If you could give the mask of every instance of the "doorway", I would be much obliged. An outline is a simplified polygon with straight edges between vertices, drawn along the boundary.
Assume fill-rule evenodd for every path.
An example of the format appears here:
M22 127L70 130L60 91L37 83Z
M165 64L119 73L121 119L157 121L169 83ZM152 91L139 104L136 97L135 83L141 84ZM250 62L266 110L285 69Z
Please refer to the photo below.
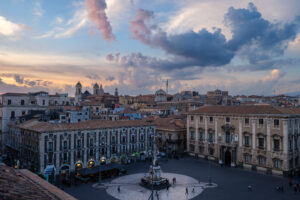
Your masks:
M228 149L225 153L225 165L231 165L231 153Z

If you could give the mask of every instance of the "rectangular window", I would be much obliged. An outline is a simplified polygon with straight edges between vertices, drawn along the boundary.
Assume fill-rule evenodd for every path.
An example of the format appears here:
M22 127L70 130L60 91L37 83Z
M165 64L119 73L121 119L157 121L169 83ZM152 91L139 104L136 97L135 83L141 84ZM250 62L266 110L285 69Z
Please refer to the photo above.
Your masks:
M214 136L213 133L209 133L209 140L208 140L211 144L213 141Z
M204 152L204 147L203 146L199 146L199 152L202 153Z
M190 131L190 139L193 140L194 140L194 131Z
M275 139L273 140L274 146L274 151L280 151L280 140L279 139Z
M279 119L275 119L274 122L274 128L279 128Z
M245 118L245 125L249 125L249 118Z
M53 142L49 142L48 145L48 151L53 151Z
M194 117L192 115L191 117L191 121L193 121Z
M24 105L25 103L25 101L23 100L21 100L21 105Z
M42 105L45 105L45 100L43 100L42 103Z
M258 163L260 166L264 166L265 162L265 158L261 156L259 157L258 158Z
M245 155L245 163L251 163L251 156L249 155Z
M64 141L63 146L64 149L67 149L67 141Z
M258 138L258 146L260 149L264 149L264 138Z
M81 140L77 140L77 147L80 148L81 146Z
M213 122L213 117L209 117L210 124L211 123Z
M204 137L204 135L202 131L203 130L199 131L199 140L202 141L203 141Z
M263 125L264 124L264 120L263 119L259 119L259 125Z
M203 116L200 116L200 122L203 122Z
M279 168L277 169L281 168L281 161L276 159L275 161L274 159L274 168Z
M250 137L249 136L245 136L244 139L244 143L246 147L249 147L250 145Z
M226 117L226 123L230 123L230 117Z
M8 99L8 103L6 104L11 105L11 101L12 100Z

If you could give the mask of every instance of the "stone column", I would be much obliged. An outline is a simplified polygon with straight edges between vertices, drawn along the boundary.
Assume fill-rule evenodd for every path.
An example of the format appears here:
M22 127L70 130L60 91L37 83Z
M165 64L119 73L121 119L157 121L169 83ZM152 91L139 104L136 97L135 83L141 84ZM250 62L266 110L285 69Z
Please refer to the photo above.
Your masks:
M269 151L270 153L271 149L271 123L269 118L267 121L267 142L266 140L267 147L267 151Z
M44 136L42 133L39 137L39 148L40 164L40 173L41 173L43 172L45 167L44 164Z
M95 159L96 164L99 163L100 165L100 159L99 150L100 152L99 138L100 132L97 133L95 130L96 138L95 144L96 154L96 161Z
M127 135L127 153L130 153L130 128L128 128Z
M199 127L199 116L195 116L194 118L195 128L195 153L198 154L199 152L199 145L198 147L199 141L199 129L198 131Z
M256 164L257 163L256 154L256 119L251 119L252 127L252 142L251 140L252 144L252 164Z
M218 118L216 118L215 121L215 138L214 136L215 140L215 144L218 144Z
M289 165L288 148L288 120L284 119L286 120L282 120L283 122L283 154L284 158L283 165L283 170L288 171Z
M60 141L61 143L60 139L60 135L58 132L56 135L56 147L55 151L56 157L56 168L58 172L60 168Z
M243 142L242 129L242 118L239 118L239 134L238 139L239 143L239 147L242 147L243 146Z
M204 146L205 150L204 148L204 154L208 154L208 141L207 143L208 137L208 123L207 125L208 121L207 116L204 117L205 129L205 133Z
M267 151L266 154L267 155L266 158L266 166L271 168L272 167L271 152L271 140L272 142L271 137L271 123L270 119L267 119L267 131L266 146Z
M138 153L140 148L138 147L140 146L139 141L140 137L139 139L140 135L140 132L138 128L137 127L136 134L136 145L137 149L136 147L137 151Z
M87 133L85 132L83 132L84 136L84 145L83 143L84 147L84 156L83 167L86 168L87 166Z
M252 121L252 149L255 150L256 148L256 126L255 119L251 119Z
M144 144L145 150L148 154L148 146L149 148L148 139L148 133L146 128L144 128L144 139L145 143Z
M107 157L109 160L111 156L111 152L110 154L111 150L110 152L111 144L111 131L113 130L111 130L107 132Z
M71 145L70 143L71 147L70 150L71 154L70 169L71 171L75 170L75 166L74 155L75 148L74 150L74 133L73 132L69 133L71 134Z
M189 131L190 123L190 115L188 115L187 118L187 134L186 132L187 139L187 143L186 148L187 146L187 152L190 152L190 145L189 147L190 141L190 135L189 137L190 129Z
M120 154L120 141L121 133L120 135L121 130L122 129L118 130L117 137L117 141L116 139L117 143L117 152L119 156Z

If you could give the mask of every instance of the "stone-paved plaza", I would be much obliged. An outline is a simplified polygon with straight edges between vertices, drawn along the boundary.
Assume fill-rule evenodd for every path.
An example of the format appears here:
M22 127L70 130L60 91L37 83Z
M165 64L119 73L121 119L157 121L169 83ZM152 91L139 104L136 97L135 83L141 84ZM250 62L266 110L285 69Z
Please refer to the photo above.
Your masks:
M227 200L225 199L262 200L270 199L273 200L287 200L300 199L300 190L295 194L292 188L289 187L287 178L272 176L237 168L226 167L222 167L215 163L209 162L205 160L187 157L178 160L170 159L166 162L160 164L163 172L162 176L169 178L176 176L177 182L175 186L170 187L169 192L165 190L159 191L159 196L161 200L168 199L191 199L195 200L199 199ZM150 162L139 162L128 166L128 175L109 180L104 180L101 188L97 187L95 183L81 184L70 187L64 187L64 190L80 200L88 199L89 200L97 200L101 199L108 200L114 200L119 199L123 200L132 199L145 200L150 195L150 191L137 185L135 180L139 180L144 174L148 172ZM211 175L213 186L208 188L205 186L209 179L209 173ZM276 191L276 187L284 185L284 192ZM185 191L186 185L189 189L189 195L185 196ZM121 186L120 194L117 190L117 185ZM252 191L248 191L248 185L252 185ZM191 193L194 186L195 192ZM300 180L293 179L295 182Z

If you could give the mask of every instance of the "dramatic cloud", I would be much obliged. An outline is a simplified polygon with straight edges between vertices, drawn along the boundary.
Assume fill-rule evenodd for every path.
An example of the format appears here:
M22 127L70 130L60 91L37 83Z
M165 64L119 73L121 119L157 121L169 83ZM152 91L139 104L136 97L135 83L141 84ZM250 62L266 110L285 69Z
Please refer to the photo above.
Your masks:
M106 1L104 0L86 0L86 6L88 10L88 14L90 21L94 23L96 26L102 33L103 38L107 41L115 40L115 38L112 32L112 29L109 21L108 20L105 10L107 8Z
M261 14L257 10L253 3L249 3L248 9L236 9L231 7L225 17L225 22L230 28L233 34L232 38L228 43L228 48L234 52L241 49L241 55L248 59L251 63L255 64L257 61L264 60L268 59L274 56L278 56L283 54L284 50L286 50L289 42L295 39L299 30L300 19L296 19L293 23L287 24L273 24L266 20L262 18ZM240 48L244 46L243 50Z
M272 59L272 57L282 55L284 51L287 47L289 42L294 40L299 30L300 19L298 19L289 24L274 24L262 18L253 3L250 2L247 9L236 9L231 7L225 16L225 22L231 29L233 36L231 40L227 41L220 29L215 28L212 33L203 28L197 32L192 31L176 34L168 34L155 24L153 12L141 9L137 13L136 17L130 24L130 28L135 38L147 45L156 48L160 48L168 54L174 56L170 61L164 61L167 66L161 65L161 69L165 67L169 70L172 63L174 69L195 66L203 67L210 66L223 66L230 63L236 55L244 58L251 63L255 63L264 60Z

